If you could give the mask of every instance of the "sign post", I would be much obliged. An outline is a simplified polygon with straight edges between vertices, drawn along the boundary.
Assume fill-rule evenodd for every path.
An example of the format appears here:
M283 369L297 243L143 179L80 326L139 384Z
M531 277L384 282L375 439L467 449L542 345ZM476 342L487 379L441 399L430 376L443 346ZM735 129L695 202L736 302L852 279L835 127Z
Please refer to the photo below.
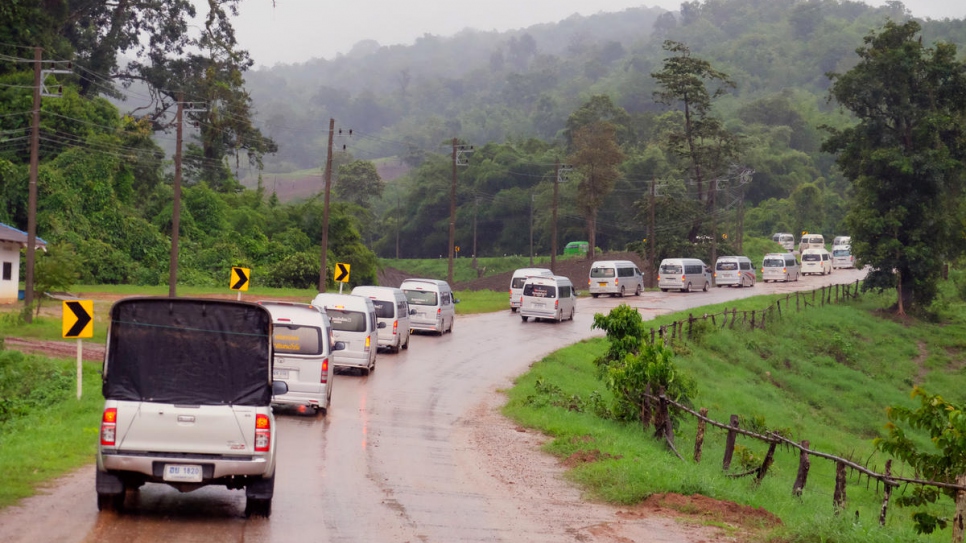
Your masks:
M77 301L63 301L62 306L62 338L77 338L77 357L76 361L77 375L77 388L76 395L79 400L82 395L82 338L93 338L93 300L79 300Z
M231 290L235 290L238 291L237 301L241 301L241 291L247 291L250 283L250 268L232 267L231 269L229 285Z
M350 264L346 263L337 263L335 267L334 274L334 281L339 282L339 293L342 294L343 290L343 285L349 281L350 273Z

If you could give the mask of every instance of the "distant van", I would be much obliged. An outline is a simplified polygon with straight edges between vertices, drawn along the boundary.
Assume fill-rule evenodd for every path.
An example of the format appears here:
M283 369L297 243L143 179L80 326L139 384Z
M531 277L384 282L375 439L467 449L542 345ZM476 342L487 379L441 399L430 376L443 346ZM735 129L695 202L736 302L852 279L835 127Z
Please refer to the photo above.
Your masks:
M401 289L391 287L375 286L355 286L350 294L369 298L372 302L376 313L377 321L386 327L380 326L378 330L378 347L385 349L392 353L398 353L400 349L408 349L411 329L409 301Z
M825 249L825 243L823 235L813 234L807 234L801 237L799 248L799 253L811 248L817 248Z
M535 275L552 276L553 272L549 269L543 268L521 268L514 271L512 275L509 290L509 299L511 312L516 312L520 306L524 283L525 283L528 276Z
M833 240L833 247L843 245L851 245L851 236L836 236Z
M800 274L800 266L794 254L790 253L770 253L763 256L762 275L764 282L773 281L798 281Z
M406 296L411 308L411 328L415 331L431 331L441 335L445 332L452 332L455 318L455 304L459 302L454 298L452 290L446 281L431 279L407 279L399 286Z
M714 278L717 287L721 287L726 285L742 287L746 286L753 287L756 281L756 271L750 259L745 256L722 256L717 259L715 266Z
M831 255L824 247L819 249L813 248L804 250L801 255L801 270L802 274L814 274L827 275L832 273L832 268Z
M574 319L576 304L576 291L570 279L564 276L530 276L526 280L523 290L520 312L522 321L526 322L531 316L534 320L545 319L558 321Z
M839 245L833 247L832 256L832 264L833 268L855 268L855 261L854 254L853 256L849 245Z
M709 289L712 280L711 271L702 260L689 258L672 258L662 260L659 268L658 285L662 291L666 292L670 289L677 289L682 292L691 292L697 289L705 291Z
M638 296L642 293L644 287L643 282L643 276L636 264L630 261L597 261L592 264L589 274L588 283L588 289L594 299L601 294L624 297L628 292Z
M589 248L589 242L585 241L571 241L573 242L568 242L564 248L563 255L566 256L580 256L587 255Z
M378 338L377 329L386 325L377 321L374 306L369 298L347 294L327 293L320 293L312 300L312 305L323 308L330 319L334 338L345 344L345 349L337 352L334 356L335 366L340 367L359 368L365 376L375 369Z
M317 412L326 413L331 403L334 363L330 358L333 351L345 349L344 343L334 341L330 320L322 308L305 303L261 301L259 305L267 308L272 315L274 353L273 380L286 382L289 392L273 396L271 404L313 408Z
M793 251L795 245L794 236L789 233L776 233L772 235L772 240L781 245L785 249L789 251Z

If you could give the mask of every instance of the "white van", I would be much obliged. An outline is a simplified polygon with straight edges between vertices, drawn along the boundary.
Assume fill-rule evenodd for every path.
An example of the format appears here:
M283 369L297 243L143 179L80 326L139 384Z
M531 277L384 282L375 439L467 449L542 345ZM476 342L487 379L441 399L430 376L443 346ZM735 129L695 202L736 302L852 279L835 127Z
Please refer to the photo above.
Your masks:
M406 279L400 286L413 310L411 314L411 326L414 331L433 331L440 335L446 332L452 332L455 318L455 303L459 302L454 298L451 288L446 281L431 279Z
M588 289L594 299L601 294L608 294L622 297L632 292L639 297L644 288L643 276L637 265L630 261L619 261L597 261L592 264L589 274L588 283Z
M520 306L520 299L522 295L523 287L527 277L533 275L548 276L552 276L553 272L549 269L543 268L520 268L513 272L509 289L509 299L511 312L516 312Z
M799 251L800 255L804 251L811 248L819 249L817 248L825 249L825 243L823 235L813 234L807 234L802 236L799 247Z
M850 245L839 245L833 247L832 256L832 264L833 268L855 268L855 258L851 251Z
M714 278L717 287L721 287L727 285L732 285L740 287L748 286L753 287L756 281L756 270L749 258L745 256L722 256L717 259L715 266Z
M286 382L288 393L273 396L272 404L294 406L302 409L311 408L318 412L326 413L331 401L334 363L330 364L331 351L345 349L344 343L334 341L330 321L323 309L309 304L289 302L259 301L259 305L267 308L272 315L274 355L273 380Z
M833 240L833 248L836 246L846 245L846 246L851 244L851 236L836 236Z
M542 319L550 319L558 322L566 319L573 320L576 306L576 291L570 279L564 276L529 276L524 284L520 310L521 319L525 322L531 317L535 320Z
M763 281L767 283L769 281L798 281L801 271L797 260L793 253L770 253L765 255L763 259L762 272Z
M343 342L346 348L333 355L335 367L359 368L365 376L375 369L378 337L377 329L386 325L377 321L374 306L369 298L347 294L329 293L320 293L312 300L312 305L323 308L330 320L335 340Z
M801 270L802 274L814 274L827 275L832 273L832 268L831 255L824 247L819 249L813 248L804 250L801 255Z
M793 251L795 245L794 236L789 233L776 233L772 235L772 240L781 245L785 249L789 251Z
M691 292L696 289L708 291L712 280L710 268L700 259L682 258L663 259L659 268L658 285L662 291L666 292L670 289L677 289L682 292Z
M408 349L411 328L409 304L405 294L399 288L376 286L355 286L351 292L352 295L362 296L370 299L374 306L378 323L386 325L378 328L378 347L383 348L392 353L398 353L400 349Z

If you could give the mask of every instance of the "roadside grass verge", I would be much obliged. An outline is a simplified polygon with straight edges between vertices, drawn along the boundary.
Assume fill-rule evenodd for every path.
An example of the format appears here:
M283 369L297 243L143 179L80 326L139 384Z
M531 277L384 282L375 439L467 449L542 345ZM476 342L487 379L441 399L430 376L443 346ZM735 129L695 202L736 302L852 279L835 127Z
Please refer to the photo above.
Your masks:
M508 293L503 291L499 292L490 290L479 290L477 291L466 290L454 292L454 297L460 302L455 305L456 313L460 315L469 314L497 312L509 309L509 304Z
M767 330L718 329L700 324L692 341L675 345L675 364L699 382L695 408L708 407L710 418L727 424L730 414L740 415L741 427L757 432L780 431L794 441L809 440L811 448L850 459L882 473L886 459L872 446L872 439L884 433L887 405L915 406L909 394L914 383L959 404L966 401L964 358L966 351L966 324L960 302L940 304L939 323L884 318L879 311L893 300L866 292L858 301L786 313L781 320L770 320ZM782 519L783 526L763 529L758 536L765 542L845 542L948 541L949 532L916 535L911 518L914 509L899 508L894 499L911 488L902 486L894 493L885 528L878 527L883 487L849 472L846 510L836 515L832 503L836 465L814 456L803 496L791 495L800 457L797 450L779 447L774 463L759 487L752 476L735 478L728 475L749 471L760 465L768 445L740 436L730 472L721 470L726 433L708 426L700 464L692 461L697 422L687 414L677 417L674 444L685 460L680 460L637 422L620 422L606 416L614 396L598 376L594 359L605 352L608 340L597 337L557 351L536 364L509 389L504 415L551 436L545 450L575 465L567 473L595 499L622 505L636 504L655 493L698 494L767 510ZM765 296L726 304L741 309L762 309L778 296ZM943 497L929 511L952 519L952 501ZM687 318L688 312L662 317L645 325L656 326ZM914 476L913 470L894 461L893 474ZM921 447L930 447L929 437L909 432ZM701 314L721 312L722 306L701 307Z
M93 461L96 450L99 416L104 403L100 393L99 363L83 363L82 398L76 400L76 361L64 359L50 359L37 355L26 355L17 351L0 350L0 457L0 471L3 475L0 487L0 507L5 507L35 493L37 487L50 480Z

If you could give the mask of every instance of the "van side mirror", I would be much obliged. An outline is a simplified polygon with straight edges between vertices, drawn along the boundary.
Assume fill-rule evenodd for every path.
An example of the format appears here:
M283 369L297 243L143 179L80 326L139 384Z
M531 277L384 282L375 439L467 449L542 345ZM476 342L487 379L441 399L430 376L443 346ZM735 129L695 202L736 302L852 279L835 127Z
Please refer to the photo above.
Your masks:
M330 351L336 351L345 350L346 346L346 344L342 341L336 341L331 347Z
M287 383L285 381L277 380L272 381L272 394L275 396L282 395L286 394L289 390Z
M415 315L417 313L416 309L412 308L410 308L409 311L409 315Z
M386 323L384 322L380 322L376 325L378 329L382 329L386 328Z

